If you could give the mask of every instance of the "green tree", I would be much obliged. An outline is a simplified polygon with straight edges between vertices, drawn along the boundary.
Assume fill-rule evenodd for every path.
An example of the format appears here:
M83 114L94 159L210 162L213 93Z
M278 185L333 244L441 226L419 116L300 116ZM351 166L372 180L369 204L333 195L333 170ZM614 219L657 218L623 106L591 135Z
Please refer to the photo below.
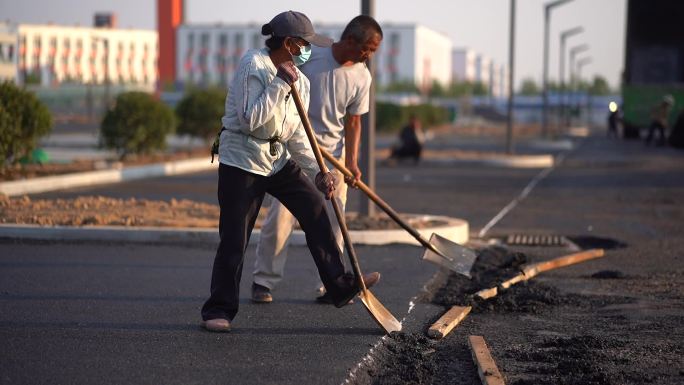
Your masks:
M48 109L33 93L19 88L11 82L2 82L0 86L0 166L4 166L6 162L14 163L23 156L29 157L35 147L39 138L49 133L52 127L52 118Z
M397 131L408 122L410 116L415 114L422 123L424 127L427 127L443 123L448 121L449 113L447 109L427 104L404 106L388 103L382 103L380 102L376 104L376 125L379 131Z
M431 88L430 87L429 95L433 97L442 97L446 95L446 90L442 85L441 83L436 80L433 80Z
M406 93L420 93L420 91L414 82L410 81L400 81L398 82L394 82L387 85L384 89L385 92L393 93L397 93L401 92Z
M483 83L478 81L473 83L472 94L478 96L484 96L489 94L489 90L487 86Z
M226 91L220 88L211 88L204 90L193 90L186 94L176 107L175 111L179 122L177 132L180 134L185 134L209 140L217 133L220 123L220 119L224 112L224 106L226 95Z
M114 149L119 153L122 159L131 154L145 154L166 148L166 135L173 133L175 129L175 118L172 110L149 94L142 92L127 92L119 95L113 108L107 111L101 124L102 145L106 148Z
M607 81L604 77L598 75L593 78L591 85L588 90L592 95L608 95L612 93L609 85Z
M530 78L526 78L522 80L522 81L520 94L526 96L539 95L541 92L537 84L534 79Z

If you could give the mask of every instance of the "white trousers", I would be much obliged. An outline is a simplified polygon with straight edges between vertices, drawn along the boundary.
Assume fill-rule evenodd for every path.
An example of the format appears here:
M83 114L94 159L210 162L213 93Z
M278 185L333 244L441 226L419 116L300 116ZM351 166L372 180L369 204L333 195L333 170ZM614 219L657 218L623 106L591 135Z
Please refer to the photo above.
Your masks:
M293 215L276 199L272 199L266 218L262 226L260 238L256 250L256 257L253 275L254 283L273 289L283 278L288 252L289 239L296 221ZM334 198L344 214L347 197L347 185L344 181L344 175L329 164L327 165L336 178ZM340 255L344 255L344 241L332 204L328 201L325 206L334 232L338 247L341 251ZM321 287L320 278L316 278L315 288ZM342 263L346 265L344 257ZM312 276L316 273L314 268Z

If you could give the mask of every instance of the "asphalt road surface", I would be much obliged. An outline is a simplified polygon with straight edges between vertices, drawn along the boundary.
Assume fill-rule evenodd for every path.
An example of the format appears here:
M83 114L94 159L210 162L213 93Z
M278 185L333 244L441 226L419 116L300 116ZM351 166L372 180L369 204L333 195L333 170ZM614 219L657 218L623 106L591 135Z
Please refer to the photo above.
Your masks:
M110 383L255 383L342 384L383 336L360 302L340 309L313 303L313 264L305 248L292 248L286 280L274 291L275 303L255 306L247 301L254 250L249 247L242 282L243 303L231 334L219 335L199 330L199 309L208 292L210 271L215 245L165 245L15 242L6 240L0 243L0 339L1 384ZM670 234L676 220L673 213L662 209L646 223L639 220L638 208L630 208L630 193L642 194L655 200L679 200L683 187L682 152L659 148L643 149L640 143L610 142L600 137L589 138L543 179L539 170L519 170L461 165L427 165L378 168L378 191L397 211L446 215L468 219L473 234L490 225L487 236L518 232L544 232L605 235L630 242L636 237L660 239L665 251L657 261L669 258L682 243L663 243L663 234ZM381 270L383 278L373 292L400 320L408 315L407 330L422 330L427 321L440 314L441 309L430 305L410 305L438 269L419 260L420 248L395 244L385 247L356 247L365 271ZM155 199L185 198L215 203L215 173L153 179L105 187L44 194L40 197L65 197L84 194ZM509 214L491 222L537 176L538 182L525 199L511 206ZM663 167L646 168L629 154L635 150ZM573 280L560 276L560 285L572 286ZM621 177L607 178L612 167ZM654 267L644 260L639 267ZM647 256L649 249L638 249Z

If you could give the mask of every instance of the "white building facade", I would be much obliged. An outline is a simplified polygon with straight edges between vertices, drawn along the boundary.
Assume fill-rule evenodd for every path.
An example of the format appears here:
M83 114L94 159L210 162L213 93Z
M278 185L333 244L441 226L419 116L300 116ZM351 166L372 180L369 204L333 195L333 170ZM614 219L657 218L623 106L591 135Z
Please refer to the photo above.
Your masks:
M157 85L157 63L158 41L157 31L124 29L96 28L70 26L18 24L16 28L18 37L17 80L20 84L35 83L47 86L57 85L61 83L124 84L133 84L152 89Z
M466 48L458 48L453 50L452 57L453 80L457 82L475 82L477 74L477 54L474 50Z
M452 55L452 68L454 81L459 82L481 83L487 88L489 96L496 97L506 97L508 94L508 84L507 71L505 66L494 61L488 57L468 48L458 48L453 50Z
M0 82L7 81L15 82L17 75L17 53L18 35L12 25L5 23L0 23Z
M184 24L177 31L177 78L180 83L201 84L215 84L228 85L239 63L240 57L249 49L264 47L265 37L261 35L261 25L251 24L240 24L232 25L218 24L212 25ZM381 86L400 81L415 83L419 88L429 87L434 80L446 85L451 82L451 53L452 47L450 39L444 35L419 25L403 25L383 24L384 39L378 51L374 57L377 62L377 71L375 81ZM317 32L339 41L344 25L316 25Z

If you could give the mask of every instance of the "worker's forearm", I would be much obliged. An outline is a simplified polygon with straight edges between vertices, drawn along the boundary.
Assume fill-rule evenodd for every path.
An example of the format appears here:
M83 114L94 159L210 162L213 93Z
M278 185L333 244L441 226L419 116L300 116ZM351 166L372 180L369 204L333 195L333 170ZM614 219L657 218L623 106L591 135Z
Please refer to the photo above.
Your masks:
M361 120L359 115L352 115L347 117L345 124L345 158L347 164L358 164L358 150L361 138Z

